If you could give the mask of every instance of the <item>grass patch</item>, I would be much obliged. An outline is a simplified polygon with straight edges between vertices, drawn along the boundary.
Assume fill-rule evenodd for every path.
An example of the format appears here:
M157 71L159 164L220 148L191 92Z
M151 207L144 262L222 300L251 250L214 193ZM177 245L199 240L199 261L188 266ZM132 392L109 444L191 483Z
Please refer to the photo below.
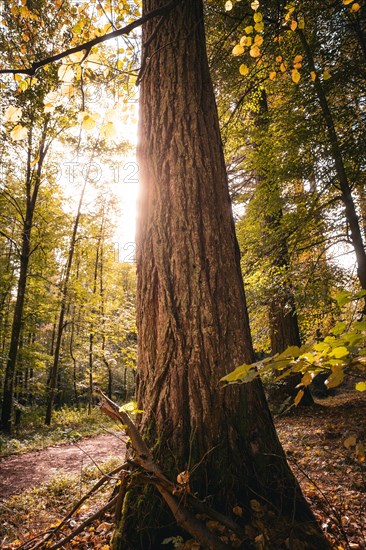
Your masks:
M104 432L105 429L111 429L115 428L115 424L106 417L100 413L99 408L93 409L91 415L88 415L87 409L76 409L64 407L54 412L52 426L44 426L44 411L38 410L25 413L22 424L16 435L10 437L0 434L0 457L42 449L53 445L75 441L83 438L97 435Z
M32 538L37 534L57 525L62 518L72 507L94 484L103 474L95 466L86 467L77 475L56 475L43 484L31 490L15 496L0 505L0 547L12 549ZM91 513L105 502L111 493L114 482L113 478L103 489L82 505L74 521L78 522ZM105 474L120 464L120 460L112 459L103 463L100 467Z

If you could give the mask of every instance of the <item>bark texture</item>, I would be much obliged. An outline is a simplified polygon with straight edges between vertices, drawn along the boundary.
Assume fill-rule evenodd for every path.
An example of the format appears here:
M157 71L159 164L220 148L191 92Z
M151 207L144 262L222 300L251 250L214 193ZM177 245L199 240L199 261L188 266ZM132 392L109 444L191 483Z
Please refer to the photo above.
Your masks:
M216 109L205 48L202 1L182 0L155 33L157 21L151 21L143 27L143 40L146 65L141 81L139 163L141 178L137 246L139 362L137 392L139 407L143 409L140 428L164 471L174 479L181 470L189 470L191 487L220 510L230 514L234 505L242 505L250 515L249 499L272 503L274 513L311 522L313 518L289 469L275 431L260 382L224 390L220 385L219 379L236 366L253 360L253 355L236 239ZM114 548L158 548L169 529L161 529L173 520L165 515L165 508L146 487L128 494L121 526L114 537ZM144 0L143 6L145 13L164 4L161 0ZM286 524L280 521L279 530Z

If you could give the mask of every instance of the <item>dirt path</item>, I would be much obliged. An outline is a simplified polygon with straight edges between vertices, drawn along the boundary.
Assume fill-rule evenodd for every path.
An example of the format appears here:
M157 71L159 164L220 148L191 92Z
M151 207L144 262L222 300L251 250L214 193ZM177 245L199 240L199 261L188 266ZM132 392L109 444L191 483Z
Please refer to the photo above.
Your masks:
M51 447L38 451L11 456L0 460L0 499L2 500L43 483L56 474L75 473L80 472L82 467L93 465L93 460L97 463L115 457L123 459L126 445L121 440L122 436L116 436L107 434L85 439L72 444Z

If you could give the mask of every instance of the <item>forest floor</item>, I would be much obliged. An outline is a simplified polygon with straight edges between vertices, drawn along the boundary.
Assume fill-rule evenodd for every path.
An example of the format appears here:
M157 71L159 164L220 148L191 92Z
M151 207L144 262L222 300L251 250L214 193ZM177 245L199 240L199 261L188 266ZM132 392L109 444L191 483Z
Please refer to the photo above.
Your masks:
M13 455L0 460L0 499L4 500L12 496L26 491L38 485L47 481L58 474L62 475L69 474L80 474L83 468L104 462L114 458L123 458L125 450L123 435L111 433L81 440L82 441L54 446L38 451Z
M363 394L349 391L320 401L310 408L298 409L287 415L275 419L276 427L290 463L315 514L331 541L334 550L366 549L366 468L362 446L366 438L366 400ZM100 476L100 468L105 472L122 463L124 456L124 444L121 435L105 434L73 443L3 458L0 462L0 547L5 550L18 548L40 532L56 526L60 520ZM65 549L75 548L108 550L113 524L111 512L89 526L71 542L64 545ZM112 479L110 485L84 504L69 523L71 529L106 502L111 492Z

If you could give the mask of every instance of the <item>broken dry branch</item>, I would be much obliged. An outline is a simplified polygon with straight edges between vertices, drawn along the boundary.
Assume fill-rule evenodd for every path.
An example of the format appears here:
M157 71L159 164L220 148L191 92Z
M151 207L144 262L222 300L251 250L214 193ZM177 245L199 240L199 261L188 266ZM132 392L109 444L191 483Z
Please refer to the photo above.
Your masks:
M134 451L134 459L133 463L144 470L146 482L154 485L165 501L179 525L186 531L196 540L206 548L214 550L228 550L229 546L222 542L220 538L213 533L204 525L183 505L182 500L177 498L184 490L182 486L174 484L163 473L154 460L151 452L142 438L137 428L127 413L119 408L119 406L111 400L99 389L95 391L101 396L102 400L100 407L103 412L113 419L118 420L125 426L126 432L129 436L131 440L131 444ZM195 508L203 511L212 517L216 516L216 520L218 515L214 513L208 514L209 508L204 505L200 506L195 502ZM227 517L224 524L237 534L238 530L237 526L233 527L233 522ZM196 499L192 498L192 506ZM225 518L220 515L221 519Z
M79 533L83 532L86 527L91 524L108 510L114 506L117 502L118 496L116 496L107 503L101 508L96 511L92 516L90 516L85 520L73 531L70 534L51 546L48 547L49 550L55 550L64 546L68 542L74 539Z

